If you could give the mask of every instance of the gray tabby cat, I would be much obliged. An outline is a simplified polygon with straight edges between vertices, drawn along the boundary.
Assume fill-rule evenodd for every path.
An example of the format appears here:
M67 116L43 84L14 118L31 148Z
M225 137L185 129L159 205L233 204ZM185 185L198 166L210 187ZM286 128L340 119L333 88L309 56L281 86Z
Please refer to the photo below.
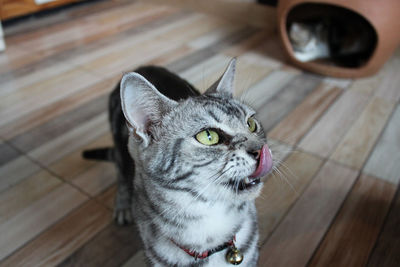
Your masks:
M259 179L272 169L272 157L261 125L254 117L256 111L232 97L235 68L235 59L233 59L222 77L202 95L191 85L177 76L160 67L144 67L123 76L120 86L113 91L110 98L110 117L115 146L113 150L85 151L84 156L88 158L107 157L114 159L118 169L118 191L116 199L115 217L119 224L130 223L135 218L149 263L153 266L227 266L240 262L240 255L243 255L242 266L256 266L258 258L257 240L258 236L256 210L254 200L259 194L263 184Z

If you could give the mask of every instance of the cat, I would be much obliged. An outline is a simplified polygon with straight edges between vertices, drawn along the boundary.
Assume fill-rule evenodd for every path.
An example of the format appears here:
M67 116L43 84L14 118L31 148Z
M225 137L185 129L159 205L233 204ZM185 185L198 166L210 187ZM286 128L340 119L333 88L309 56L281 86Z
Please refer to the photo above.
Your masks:
M327 38L327 33L324 29L323 25L318 23L314 24L296 23L292 23L290 27L289 33L289 37L293 47L295 58L302 62L305 62L317 59L330 57L330 53Z
M367 21L348 15L345 19L341 20L328 17L323 19L303 22L294 22L290 24L288 33L295 57L302 62L306 62L321 59L328 59L332 63L346 67L359 67L367 61L373 51L376 44L376 37Z
M241 263L242 266L256 266L258 259L258 231L255 199L260 193L263 183L260 179L273 169L272 153L267 144L265 134L261 125L255 117L255 111L247 105L233 98L236 59L232 59L224 73L204 94L200 94L191 84L163 68L154 66L142 67L133 72L124 75L119 85L110 95L109 110L111 127L115 146L111 149L107 148L83 152L85 158L114 160L118 170L118 186L115 208L115 220L120 224L131 223L134 217L143 243L146 257L151 266L228 266Z

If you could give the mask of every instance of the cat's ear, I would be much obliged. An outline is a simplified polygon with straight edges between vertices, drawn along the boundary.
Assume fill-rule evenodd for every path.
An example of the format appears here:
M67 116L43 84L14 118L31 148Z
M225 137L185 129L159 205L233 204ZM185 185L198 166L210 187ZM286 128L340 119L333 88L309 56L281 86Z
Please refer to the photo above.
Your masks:
M229 63L225 71L218 81L217 79L217 81L204 93L207 94L218 93L226 96L231 97L233 96L234 88L234 79L236 68L236 58L233 58Z
M128 128L144 141L146 147L151 138L148 131L149 126L153 123L155 123L161 120L164 114L177 105L178 103L161 94L151 83L138 73L133 72L124 75L121 81L120 88L121 102L122 110L127 121Z

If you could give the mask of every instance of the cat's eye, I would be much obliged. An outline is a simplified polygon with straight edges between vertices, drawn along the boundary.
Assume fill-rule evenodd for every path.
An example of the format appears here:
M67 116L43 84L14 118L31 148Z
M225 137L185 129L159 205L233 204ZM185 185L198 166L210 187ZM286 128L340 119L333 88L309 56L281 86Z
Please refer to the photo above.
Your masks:
M218 144L219 140L219 136L218 133L210 129L206 130L204 130L196 134L196 139L201 143L205 145L213 145Z
M247 121L248 129L251 131L249 132L254 132L256 131L257 127L256 123L254 119L250 117Z

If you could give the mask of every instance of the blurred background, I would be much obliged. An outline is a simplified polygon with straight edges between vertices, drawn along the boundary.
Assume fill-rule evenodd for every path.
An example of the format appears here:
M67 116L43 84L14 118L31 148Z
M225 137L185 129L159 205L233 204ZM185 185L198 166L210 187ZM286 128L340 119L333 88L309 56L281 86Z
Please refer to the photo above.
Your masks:
M396 38L389 39L381 20L357 18L359 14L367 16L362 6L356 18L349 17L362 33L370 31L374 34L360 34L353 40L348 38L355 30L337 22L336 8L326 11L316 19L303 10L290 18L290 23L280 27L285 4L293 1L209 0L200 1L166 0L86 0L2 0L1 4L0 65L0 266L145 266L141 244L135 226L119 227L112 220L116 175L113 164L82 160L81 153L84 149L112 145L108 122L107 105L108 96L124 73L143 65L161 65L178 74L203 91L219 77L232 57L238 57L235 85L236 95L255 107L268 136L274 155L282 161L279 171L269 175L261 195L257 200L260 234L260 266L400 266L400 196L398 186L400 178L400 52ZM334 51L332 33L341 35ZM324 49L306 50L316 42ZM386 18L385 24L390 26L391 20Z

